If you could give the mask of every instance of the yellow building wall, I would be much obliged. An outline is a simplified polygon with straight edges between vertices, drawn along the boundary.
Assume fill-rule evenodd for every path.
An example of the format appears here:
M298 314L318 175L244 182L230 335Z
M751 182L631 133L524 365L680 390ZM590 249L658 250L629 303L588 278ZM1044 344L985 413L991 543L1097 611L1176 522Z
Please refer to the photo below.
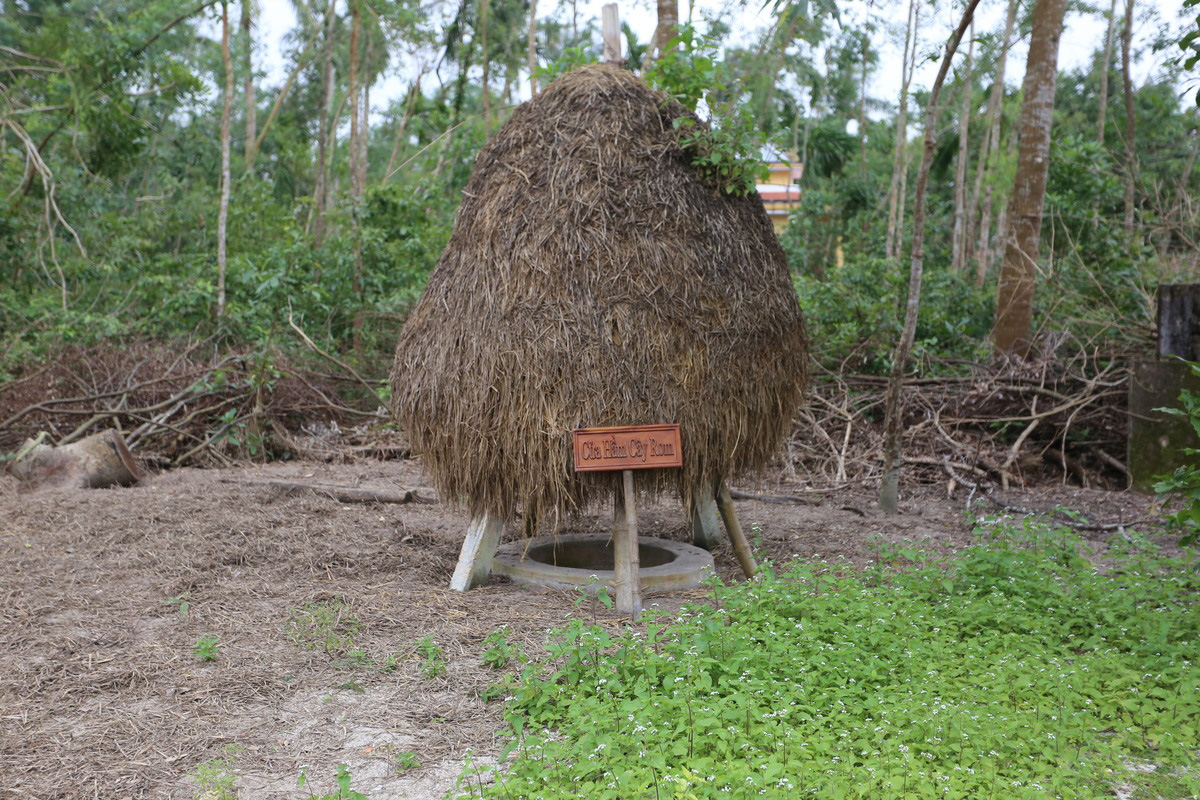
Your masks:
M779 201L773 201L764 200L764 206L767 211L776 235L781 235L786 229L789 223L790 214L800 207L798 196L795 200ZM795 164L784 162L775 162L768 164L769 175L765 185L772 186L790 186L796 183L801 177L803 173L803 164ZM798 186L795 192L799 192Z

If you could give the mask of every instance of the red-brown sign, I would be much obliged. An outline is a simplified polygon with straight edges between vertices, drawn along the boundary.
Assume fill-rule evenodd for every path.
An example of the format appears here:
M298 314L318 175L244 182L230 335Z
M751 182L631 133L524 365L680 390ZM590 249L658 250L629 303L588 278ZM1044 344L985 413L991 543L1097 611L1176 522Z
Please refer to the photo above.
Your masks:
M574 471L594 471L681 467L683 459L679 424L652 425L578 429L573 431Z

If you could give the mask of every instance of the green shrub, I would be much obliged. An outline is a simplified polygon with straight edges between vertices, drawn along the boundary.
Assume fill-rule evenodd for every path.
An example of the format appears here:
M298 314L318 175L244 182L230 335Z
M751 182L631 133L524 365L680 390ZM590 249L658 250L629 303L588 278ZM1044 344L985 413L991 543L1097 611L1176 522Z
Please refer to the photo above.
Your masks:
M844 364L848 370L887 374L903 316L901 306L907 287L907 271L883 258L858 260L828 271L822 280L804 273L795 278L796 290L808 324L810 339L820 345L814 349L825 363L834 368ZM945 358L976 359L985 356L992 315L991 293L977 290L963 279L944 270L930 270L926 275L914 349L914 363Z

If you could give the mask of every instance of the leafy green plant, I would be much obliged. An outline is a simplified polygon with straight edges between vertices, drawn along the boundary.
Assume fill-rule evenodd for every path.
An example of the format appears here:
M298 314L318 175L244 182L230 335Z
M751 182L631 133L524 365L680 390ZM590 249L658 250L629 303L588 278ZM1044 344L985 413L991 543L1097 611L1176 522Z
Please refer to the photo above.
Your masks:
M1182 533L1180 544L1184 546L1193 546L1200 538L1200 466L1194 463L1180 466L1170 475L1161 477L1154 487L1157 493L1171 498L1182 504L1178 510L1166 516L1168 523L1176 530ZM1154 410L1176 416L1185 417L1198 437L1200 437L1200 394L1184 388L1179 398L1182 408L1158 408ZM1187 363L1194 375L1200 377L1200 363ZM1184 448L1182 452L1187 455L1200 456L1200 449Z
M826 797L874 799L1024 797L1094 798L1131 781L1132 764L1151 763L1178 783L1181 798L1200 792L1200 692L1194 679L1194 647L1200 632L1200 580L1194 560L1173 559L1142 547L1106 554L1107 570L1096 570L1084 540L1041 522L985 519L978 523L979 544L951 557L879 547L886 565L861 573L843 565L801 562L778 574L768 567L752 582L729 586L713 582L713 604L687 606L677 615L647 613L641 626L616 631L577 620L550 636L545 659L525 665L506 713L510 738L499 783L470 787L483 797Z
M680 143L691 162L709 182L722 191L733 195L747 195L755 192L757 182L766 178L768 173L761 154L764 141L749 111L738 100L738 92L730 89L730 74L725 64L718 59L719 43L716 37L700 35L691 24L684 24L669 46L668 52L655 61L645 76L648 83L678 101L690 114L673 119L674 128L680 132ZM711 110L711 119L705 124L694 115L702 100Z
M187 593L177 597L169 598L165 601L167 604L175 606L179 617L186 617L190 609L190 601Z
M543 85L547 85L560 76L580 66L597 62L596 53L593 47L582 45L564 48L559 56L544 67L539 67L536 71L538 81Z
M310 602L292 611L285 629L288 639L304 650L321 650L332 655L348 654L355 651L354 637L358 635L362 623L350 612L349 606L339 600Z
M224 755L204 762L196 766L188 775L197 786L196 800L236 800L237 794L235 787L236 775L234 768L234 760L240 749L235 745L227 745Z
M337 768L335 778L337 786L336 792L317 795L308 790L309 779L307 774L307 770L302 768L298 780L298 786L309 792L308 796L309 800L369 800L366 796L350 788L352 777L349 767L345 763L340 763Z
M414 646L416 653L421 660L420 669L421 674L428 678L435 678L447 673L447 664L444 651L429 635L417 641Z
M510 664L519 650L508 642L509 627L503 626L487 635L483 643L485 647L482 657L482 663L494 669L503 669Z
M212 634L208 634L200 637L193 646L193 653L196 659L201 662L208 662L215 661L219 654L219 636Z
M850 261L820 278L807 273L808 259L806 237L820 238L812 230L821 198L810 198L815 205L805 205L780 240L796 272L795 286L813 340L822 342L821 359L830 367L885 375L890 365L905 284L905 277L882 258ZM976 360L987 351L983 348L991 325L993 300L986 292L976 289L960 276L940 270L927 274L926 289L940 301L921 305L913 356L922 371L931 363L943 358ZM805 218L805 210L812 208L814 214Z
M415 753L408 751L402 751L395 756L397 774L403 774L420 767L420 762Z

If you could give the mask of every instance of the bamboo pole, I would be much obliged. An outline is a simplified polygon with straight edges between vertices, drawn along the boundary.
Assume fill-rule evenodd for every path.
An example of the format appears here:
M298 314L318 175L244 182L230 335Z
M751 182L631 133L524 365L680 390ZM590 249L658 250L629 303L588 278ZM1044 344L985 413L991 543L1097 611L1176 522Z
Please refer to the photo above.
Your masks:
M730 491L726 483L721 482L717 500L721 516L732 545L736 557L746 577L751 578L757 573L758 567L748 542L737 518Z
M632 470L622 470L622 485L616 490L614 508L614 586L617 612L629 614L634 620L640 614L641 608L637 519L634 496Z

